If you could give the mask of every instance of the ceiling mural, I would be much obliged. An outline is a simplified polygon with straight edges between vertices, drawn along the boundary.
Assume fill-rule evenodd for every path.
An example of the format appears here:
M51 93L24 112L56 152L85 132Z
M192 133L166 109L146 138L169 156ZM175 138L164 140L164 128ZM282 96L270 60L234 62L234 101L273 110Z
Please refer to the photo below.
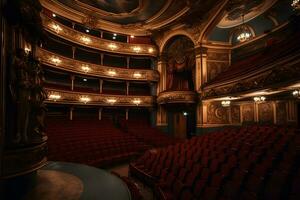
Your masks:
M104 11L108 13L119 14L130 13L134 11L135 10L139 9L142 4L143 4L145 0L77 0L80 2L84 3L88 5Z
M227 8L227 12L217 26L220 28L229 28L237 26L243 23L242 17L244 14L244 22L247 22L260 15L266 11L275 4L277 0L232 0L229 4Z

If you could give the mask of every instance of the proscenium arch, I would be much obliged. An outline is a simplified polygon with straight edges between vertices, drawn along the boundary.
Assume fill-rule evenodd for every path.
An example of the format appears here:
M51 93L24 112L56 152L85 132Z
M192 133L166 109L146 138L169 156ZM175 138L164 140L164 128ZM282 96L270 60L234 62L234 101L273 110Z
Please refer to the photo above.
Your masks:
M179 31L175 31L169 34L165 37L163 39L160 45L159 46L159 50L160 54L162 54L166 48L167 44L168 46L169 41L171 41L174 37L179 36L185 36L191 40L193 43L195 48L196 44L196 42L192 36L187 32L183 30L177 30Z

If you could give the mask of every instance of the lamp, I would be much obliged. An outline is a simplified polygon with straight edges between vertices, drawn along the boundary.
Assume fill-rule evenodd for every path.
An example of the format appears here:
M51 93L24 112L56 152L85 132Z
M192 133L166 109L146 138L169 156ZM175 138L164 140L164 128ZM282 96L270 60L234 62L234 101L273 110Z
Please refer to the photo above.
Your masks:
M83 64L81 68L85 73L87 73L91 70L90 69L89 65Z
M266 97L262 96L256 96L258 97L254 97L253 99L256 103L263 102L266 100Z
M81 96L80 99L80 101L84 103L85 104L89 102L90 101L92 100L87 96Z
M116 103L117 100L113 98L109 98L111 99L107 99L107 101L109 104L113 104Z
M131 102L134 104L138 106L141 102L141 100L139 99L135 99Z
M53 93L49 95L48 98L49 99L55 101L59 100L61 97L61 95Z
M245 25L244 20L244 15L242 15L242 23L238 29L237 34L237 40L240 42L244 42L250 39L252 34L251 33L248 27Z
M229 107L231 105L231 101L229 100L225 100L221 102L222 107Z
M300 10L300 0L293 0L291 4L292 7L296 10Z
M296 89L298 90L294 90L292 93L294 97L299 98L300 98L300 89Z

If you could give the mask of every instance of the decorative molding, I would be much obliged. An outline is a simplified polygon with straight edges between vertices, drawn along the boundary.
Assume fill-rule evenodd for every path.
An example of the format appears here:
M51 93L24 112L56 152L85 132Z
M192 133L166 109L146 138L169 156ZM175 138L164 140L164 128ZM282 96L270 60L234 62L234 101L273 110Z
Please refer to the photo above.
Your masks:
M157 103L160 104L178 103L196 103L197 99L197 93L193 91L166 91L160 93L157 99Z
M49 32L71 42L84 46L102 51L122 54L137 55L149 56L156 57L158 53L156 46L147 44L133 44L107 40L80 32L75 30L60 23L50 18L45 15L42 15L42 19L44 28Z
M0 178L10 178L30 173L42 167L46 164L47 160L46 156L47 154L47 146L46 142L42 143L42 144L31 147L25 147L8 150L5 150L3 156L3 167L1 175L2 177Z
M47 94L48 94L48 98L45 103L62 104L67 104L86 105L109 106L129 106L133 107L134 106L145 107L149 107L153 106L155 102L155 98L151 96L136 96L114 95L96 94L90 93L86 93L53 89L46 88ZM51 94L57 95L61 97L55 100L51 100L50 97ZM89 100L85 102L80 100L84 97Z
M105 78L109 78L125 80L150 81L155 82L159 80L159 74L157 70L134 69L130 69L113 67L104 66L85 62L80 61L65 57L37 47L36 51L36 55L40 60L42 64L55 68L63 70L80 74L88 75L93 76ZM57 63L53 62L53 58L59 58L61 62ZM108 73L113 70L115 73L113 76ZM89 69L85 71L83 67L87 67Z

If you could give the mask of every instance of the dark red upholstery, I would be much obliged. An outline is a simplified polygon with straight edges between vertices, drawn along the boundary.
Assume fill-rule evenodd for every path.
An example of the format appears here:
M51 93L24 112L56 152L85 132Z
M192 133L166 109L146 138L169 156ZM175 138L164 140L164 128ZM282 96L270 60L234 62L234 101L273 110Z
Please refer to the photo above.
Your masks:
M139 178L147 183L147 180L152 180L152 184L155 189L155 195L160 199L242 199L299 199L299 193L296 192L299 187L300 169L299 155L300 151L300 136L298 131L292 128L288 128L265 126L252 126L233 129L226 129L216 132L193 138L187 141L151 152L147 152L148 160L144 156L130 164L130 172L134 177L139 171Z

